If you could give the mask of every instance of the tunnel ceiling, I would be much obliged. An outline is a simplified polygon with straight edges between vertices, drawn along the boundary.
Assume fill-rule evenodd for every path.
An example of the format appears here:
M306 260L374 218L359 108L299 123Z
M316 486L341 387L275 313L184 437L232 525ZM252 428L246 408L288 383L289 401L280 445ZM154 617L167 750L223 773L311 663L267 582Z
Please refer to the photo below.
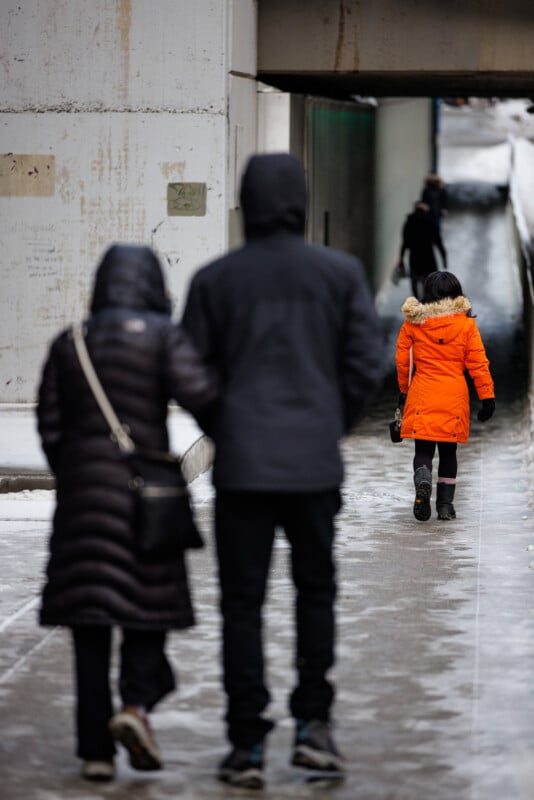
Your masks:
M507 74L502 74L477 72L470 74L430 74L418 72L397 74L385 73L365 73L304 72L300 73L264 72L260 71L257 76L258 80L282 91L293 93L320 96L341 100L350 99L352 95L386 97L534 97L534 72Z

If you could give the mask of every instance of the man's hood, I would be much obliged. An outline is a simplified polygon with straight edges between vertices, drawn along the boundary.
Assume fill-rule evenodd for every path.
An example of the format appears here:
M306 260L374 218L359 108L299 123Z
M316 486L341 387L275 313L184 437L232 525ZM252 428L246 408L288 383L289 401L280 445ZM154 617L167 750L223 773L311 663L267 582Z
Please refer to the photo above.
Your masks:
M246 239L267 235L279 230L285 230L303 235L305 226L307 197L305 175L302 165L295 157L285 153L255 155L249 161L242 179L240 196Z
M170 302L165 288L162 270L156 254L147 246L123 244L115 244L107 250L96 272L91 307L92 314L110 306L170 313Z

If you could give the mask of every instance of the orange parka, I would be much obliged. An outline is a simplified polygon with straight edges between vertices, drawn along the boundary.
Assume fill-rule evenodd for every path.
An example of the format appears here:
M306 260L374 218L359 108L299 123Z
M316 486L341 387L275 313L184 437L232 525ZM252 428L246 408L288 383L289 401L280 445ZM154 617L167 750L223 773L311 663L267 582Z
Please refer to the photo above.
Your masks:
M423 304L414 297L408 298L401 308L406 318L399 332L396 349L396 364L400 392L407 394L400 435L405 438L447 442L467 442L469 433L469 390L464 372L466 369L473 381L480 400L494 398L494 387L485 350L475 319L467 314L472 306L467 298L460 296Z

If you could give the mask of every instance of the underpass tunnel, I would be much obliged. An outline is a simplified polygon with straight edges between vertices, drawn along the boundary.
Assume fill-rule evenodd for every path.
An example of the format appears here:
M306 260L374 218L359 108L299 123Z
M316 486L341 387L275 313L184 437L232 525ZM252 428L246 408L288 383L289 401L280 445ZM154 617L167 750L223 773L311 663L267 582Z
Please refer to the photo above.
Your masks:
M520 267L514 245L513 220L510 210L505 202L488 207L479 207L473 199L457 207L453 207L443 225L442 236L448 255L449 270L457 276L462 286L464 294L468 297L486 348L496 389L496 394L501 411L503 402L511 402L524 398L528 390L528 344L526 340ZM388 295L379 308L384 324L390 369L384 392L392 405L396 398L396 378L394 368L394 355L396 336L403 319L400 310L403 301L411 292L409 279L402 279L397 286L392 286ZM450 193L454 199L454 184ZM476 402L476 395L472 393L472 399Z
M494 117L490 107L482 103L482 107L445 109L442 118L437 157L439 173L446 182L449 198L449 212L442 225L442 238L448 254L448 267L460 280L464 293L470 300L486 349L495 383L500 413L504 413L507 403L525 402L530 388L530 366L532 347L530 329L531 287L528 257L528 231L524 231L522 248L517 216L522 214L521 199L516 190L516 177L514 173L515 143L503 124L501 131L491 130ZM411 293L410 281L402 278L398 285L388 287L378 305L384 322L390 370L384 392L394 402L396 387L394 356L396 336L403 318L399 311L404 298ZM470 379L473 413L478 407Z
M287 103L288 130L287 143L291 151L302 158L306 168L309 187L308 239L347 250L362 258L384 327L389 370L377 413L390 414L397 395L394 354L397 333L403 320L401 304L411 292L410 280L403 279L395 286L390 277L400 249L402 223L420 195L426 173L438 171L448 187L450 209L441 229L450 271L455 273L472 304L490 361L498 403L526 399L529 392L532 356L531 312L532 300L528 226L524 222L523 205L530 195L529 175L534 175L534 151L529 139L534 137L534 117L528 114L528 98L497 101L481 98L457 105L430 98L387 98L355 97L353 102L309 96L281 95L268 86L259 105L267 116L270 103ZM274 137L262 143L266 150L285 145ZM380 406L389 404L389 412Z

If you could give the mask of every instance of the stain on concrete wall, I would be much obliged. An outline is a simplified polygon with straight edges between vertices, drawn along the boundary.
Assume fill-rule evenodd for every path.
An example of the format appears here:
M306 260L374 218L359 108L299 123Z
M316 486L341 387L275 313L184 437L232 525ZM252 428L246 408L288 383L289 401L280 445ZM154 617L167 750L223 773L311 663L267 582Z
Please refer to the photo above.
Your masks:
M120 70L118 86L119 94L122 101L126 103L128 99L128 95L130 70L130 41L131 19L131 4L130 0L120 0L118 7L118 14L117 25L120 36Z
M55 195L55 157L48 155L32 155L8 153L0 155L0 195L5 197L14 196L38 197Z

